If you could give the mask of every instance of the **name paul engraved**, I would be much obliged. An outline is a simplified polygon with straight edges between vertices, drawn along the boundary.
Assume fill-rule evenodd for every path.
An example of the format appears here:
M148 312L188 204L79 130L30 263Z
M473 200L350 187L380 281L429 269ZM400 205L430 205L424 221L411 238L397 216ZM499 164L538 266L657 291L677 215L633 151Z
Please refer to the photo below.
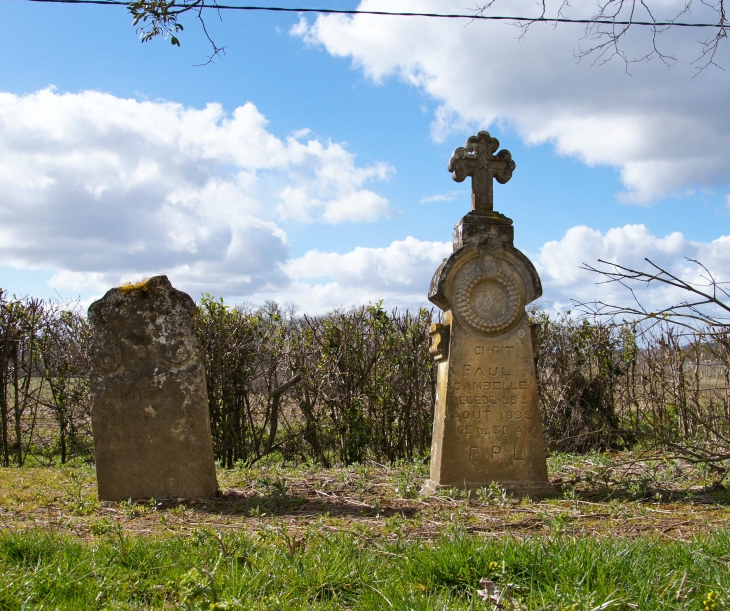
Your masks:
M527 436L538 435L539 428L531 423L533 415L536 411L533 405L533 398L529 393L527 380L514 377L510 367L502 365L492 366L484 362L484 357L509 355L514 347L510 345L478 345L473 348L474 355L480 358L462 365L460 378L453 379L450 384L453 400L446 412L445 426L456 433L469 436L474 435Z

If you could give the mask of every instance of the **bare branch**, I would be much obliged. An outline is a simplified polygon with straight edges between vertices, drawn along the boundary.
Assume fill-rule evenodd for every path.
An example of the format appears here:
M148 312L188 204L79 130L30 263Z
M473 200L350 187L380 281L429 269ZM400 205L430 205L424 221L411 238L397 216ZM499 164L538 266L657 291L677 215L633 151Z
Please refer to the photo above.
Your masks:
M730 316L724 316L725 311L730 315L730 295L726 287L728 283L718 281L705 265L696 260L687 258L687 261L696 265L702 270L701 277L705 284L689 282L646 258L650 271L638 270L599 259L599 263L611 267L599 268L584 263L581 269L595 273L603 278L597 284L618 283L629 291L632 305L619 305L598 301L590 303L575 302L579 310L590 316L596 316L613 320L624 320L628 318L634 321L669 321L689 331L701 330L711 335L726 334L730 328ZM648 309L641 302L634 288L638 284L647 287L654 283L676 288L687 293L690 298L675 304L657 309Z
M723 69L715 62L720 45L727 39L729 26L724 0L684 0L683 4L669 17L657 14L657 8L663 8L660 3L653 3L648 0L598 0L597 9L585 25L583 39L587 43L579 47L576 55L577 59L592 58L592 66L604 64L616 59L624 63L627 73L630 65L657 58L668 67L675 65L679 59L663 45L660 36L674 27L692 25L680 21L691 14L693 5L708 9L714 13L717 30L713 36L697 41L700 48L699 56L691 63L700 72L711 65ZM538 4L541 13L533 19L514 23L521 29L520 40L535 23L552 23L556 28L561 20L570 21L568 14L571 4L563 0L552 13L547 5L547 0L541 0ZM638 24L649 27L651 34L650 44L647 50L637 54L628 51L627 38ZM497 0L491 0L474 11L479 15L494 7Z
M203 10L204 6L202 3L198 9L197 17L201 24L204 33L213 50L212 54L208 58L206 62L202 64L198 64L195 66L205 66L211 64L220 54L225 55L226 46L218 47L210 35L203 18ZM221 20L220 10L218 10L218 15Z

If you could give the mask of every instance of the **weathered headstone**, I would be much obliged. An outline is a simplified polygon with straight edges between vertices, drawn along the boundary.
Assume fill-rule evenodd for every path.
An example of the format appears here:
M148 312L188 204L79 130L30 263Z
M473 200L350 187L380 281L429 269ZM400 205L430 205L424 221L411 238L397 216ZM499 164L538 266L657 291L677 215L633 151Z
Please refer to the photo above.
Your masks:
M432 446L430 479L424 484L423 493L432 493L443 487L474 489L496 482L514 494L535 497L550 495L556 491L548 481L542 426L538 402L533 332L524 307L542 294L540 279L530 260L513 246L514 232L511 219L493 210L493 178L503 184L511 178L515 165L508 150L496 153L500 143L483 131L468 139L466 146L457 149L447 168L458 183L472 176L472 209L456 226L454 232L454 252L435 273L429 291L429 299L444 311L444 323L431 326L431 351L438 364L438 375Z
M157 276L141 283L112 289L89 307L89 318L93 328L91 391L93 399L92 422L99 495L100 500L213 496L217 490L205 375L198 343L191 327L196 306L190 296L173 288L166 276Z

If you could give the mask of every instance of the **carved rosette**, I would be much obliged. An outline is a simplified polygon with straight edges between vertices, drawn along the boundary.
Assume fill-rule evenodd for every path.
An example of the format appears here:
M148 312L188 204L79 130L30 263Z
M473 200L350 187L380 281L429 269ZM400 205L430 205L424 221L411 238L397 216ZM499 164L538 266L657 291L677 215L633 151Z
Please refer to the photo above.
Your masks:
M498 335L508 332L519 322L524 312L525 300L520 276L509 264L504 261L483 267L474 260L459 270L453 286L453 306L456 313L466 326L477 332L489 335Z
M168 348L167 356L172 363L176 365L180 365L188 361L192 355L192 352L183 340L178 340L171 343Z
M116 344L107 343L103 345L97 343L92 347L91 356L91 361L92 367L98 374L109 374L118 370L121 365L121 352L119 348Z

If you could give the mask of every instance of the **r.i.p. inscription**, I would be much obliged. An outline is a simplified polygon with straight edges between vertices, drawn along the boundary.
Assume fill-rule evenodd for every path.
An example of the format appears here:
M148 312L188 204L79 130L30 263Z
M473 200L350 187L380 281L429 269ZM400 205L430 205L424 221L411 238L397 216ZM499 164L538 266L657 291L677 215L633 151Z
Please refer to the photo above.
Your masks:
M457 181L472 175L472 210L457 225L454 232L454 252L438 269L431 283L429 299L444 310L444 323L432 326L431 353L439 364L431 462L431 476L424 486L424 493L431 493L441 487L480 488L496 482L515 494L539 497L555 493L548 481L543 435L538 401L533 333L524 307L541 295L541 284L534 266L513 244L513 221L493 210L492 178L502 183L509 181L515 166L508 151L497 152L500 143L485 131L468 139L466 147L457 149L448 167Z

